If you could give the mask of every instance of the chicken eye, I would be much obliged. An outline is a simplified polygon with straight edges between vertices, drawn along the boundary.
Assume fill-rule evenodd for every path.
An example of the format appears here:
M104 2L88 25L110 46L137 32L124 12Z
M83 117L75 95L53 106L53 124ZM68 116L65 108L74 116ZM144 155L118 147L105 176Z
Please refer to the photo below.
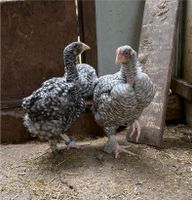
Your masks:
M74 48L77 48L79 46L76 44L75 43Z
M125 56L129 55L129 52L128 51L124 51L124 55L127 55Z

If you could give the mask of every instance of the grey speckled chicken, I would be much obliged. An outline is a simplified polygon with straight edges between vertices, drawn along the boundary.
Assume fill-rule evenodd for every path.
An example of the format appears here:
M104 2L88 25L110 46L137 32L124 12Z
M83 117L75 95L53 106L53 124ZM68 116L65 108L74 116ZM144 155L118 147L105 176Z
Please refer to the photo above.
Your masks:
M116 52L116 63L121 65L120 71L116 73L111 75L107 75L100 77L94 91L94 98L93 113L96 121L100 126L104 128L104 131L108 137L108 141L105 145L104 150L109 153L114 153L116 158L120 152L132 153L127 150L128 146L119 145L115 137L116 131L119 126L132 126L132 130L131 137L137 128L137 141L140 135L140 126L138 122L138 119L144 109L149 105L153 98L155 94L155 87L148 75L142 72L140 65L138 61L136 52L129 46L126 45L118 48Z
M81 93L83 98L88 99L88 98L92 98L94 89L98 79L95 69L89 65L84 63L77 65L77 69L79 76L79 83L81 87Z
M73 42L65 48L63 52L65 69L65 74L63 77L53 78L46 81L42 84L42 87L35 91L28 97L24 98L23 101L22 106L25 112L24 121L24 125L28 128L29 132L36 136L43 138L51 142L51 147L53 152L61 152L62 150L57 147L57 142L61 139L65 139L65 144L69 147L79 148L80 146L71 141L65 133L71 125L74 120L85 110L85 100L83 99L93 94L93 89L97 78L95 70L91 66L84 64L76 65L76 60L79 54L86 50L90 49L88 46L81 42Z
M81 88L81 94L84 99L88 99L92 97L93 96L93 92L98 79L96 72L96 70L91 66L87 64L83 63L81 64L77 64L76 67L78 75L78 83ZM61 78L55 77L53 78L44 82L43 85L44 86L48 85L51 83L55 83L63 81L66 81L67 75L67 70L65 67L65 72L64 77L59 77Z

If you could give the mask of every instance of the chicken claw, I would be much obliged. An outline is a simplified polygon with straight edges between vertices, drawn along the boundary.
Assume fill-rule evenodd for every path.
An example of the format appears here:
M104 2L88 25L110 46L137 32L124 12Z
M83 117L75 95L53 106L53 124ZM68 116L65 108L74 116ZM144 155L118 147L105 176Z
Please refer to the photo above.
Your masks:
M129 146L121 145L117 144L117 146L115 150L115 158L118 158L119 153L123 152L126 153L127 153L133 156L136 156L136 154L126 149L127 148L129 148Z
M132 152L126 149L130 147L130 145L119 145L114 135L112 136L110 136L107 142L104 147L104 151L108 153L113 153L115 154L115 158L118 158L119 153L124 152L124 153L128 153L128 154L136 156L134 155L137 155Z

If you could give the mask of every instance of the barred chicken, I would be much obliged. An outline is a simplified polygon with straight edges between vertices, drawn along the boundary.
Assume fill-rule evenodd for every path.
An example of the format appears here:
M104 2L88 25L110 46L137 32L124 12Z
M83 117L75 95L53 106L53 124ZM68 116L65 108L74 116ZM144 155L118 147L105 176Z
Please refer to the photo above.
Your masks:
M137 54L129 45L119 47L116 51L116 63L121 65L120 71L114 74L102 76L99 79L94 91L93 101L94 99L93 112L96 121L100 126L104 128L104 131L108 138L108 140L104 147L104 150L109 153L114 153L116 159L120 152L132 153L127 150L128 145L119 145L115 137L116 131L120 126L132 126L132 131L130 135L132 137L136 130L137 137L136 141L138 142L141 130L138 120L144 109L149 105L153 98L155 94L155 87L148 75L142 72L140 64L137 58Z
M61 138L63 139L68 147L80 148L81 146L75 143L65 134L64 134L75 120L85 109L85 98L86 98L93 94L93 89L97 80L97 76L95 70L90 66L86 64L81 64L77 65L76 60L79 55L86 50L90 49L87 45L81 42L73 42L66 47L63 52L64 63L65 69L65 75L62 77L55 77L44 82L40 88L33 92L30 96L23 99L22 106L25 112L24 119L24 124L32 135L45 139L50 141L51 148L53 152L59 153L63 152L63 148L59 148L57 144Z

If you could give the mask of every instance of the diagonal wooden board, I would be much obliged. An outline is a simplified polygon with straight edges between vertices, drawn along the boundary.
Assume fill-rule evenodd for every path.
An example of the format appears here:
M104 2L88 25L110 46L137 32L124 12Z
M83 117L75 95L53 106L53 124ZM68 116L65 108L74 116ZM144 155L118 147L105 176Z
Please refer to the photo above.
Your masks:
M140 41L139 54L140 60L144 71L148 74L156 85L157 89L156 95L152 102L144 111L140 119L140 123L142 127L142 131L139 143L143 143L155 146L161 146L162 142L163 131L165 120L166 108L168 93L170 86L174 56L177 24L178 12L179 4L179 0L146 0L145 3L143 21Z

